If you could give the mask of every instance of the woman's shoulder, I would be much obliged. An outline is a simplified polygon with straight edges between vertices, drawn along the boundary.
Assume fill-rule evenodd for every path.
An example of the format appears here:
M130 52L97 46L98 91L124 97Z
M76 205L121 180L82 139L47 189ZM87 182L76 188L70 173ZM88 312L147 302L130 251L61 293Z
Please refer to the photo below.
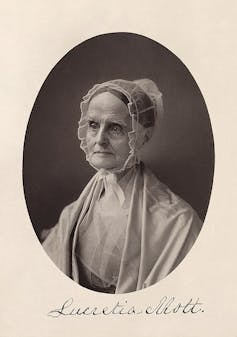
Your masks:
M144 166L144 186L146 191L147 197L149 200L149 209L153 212L158 212L163 215L170 218L174 218L176 217L188 219L190 218L195 219L201 223L201 221L198 216L196 212L189 203L184 200L178 195L171 190L167 185L163 183L155 176L151 170Z

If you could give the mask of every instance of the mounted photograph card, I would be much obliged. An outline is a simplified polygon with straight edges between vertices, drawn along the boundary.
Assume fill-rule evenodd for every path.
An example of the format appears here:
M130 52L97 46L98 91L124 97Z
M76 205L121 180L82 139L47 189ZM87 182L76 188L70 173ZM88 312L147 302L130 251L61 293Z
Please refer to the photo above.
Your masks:
M28 6L25 1L20 9L18 4L14 13L16 24L8 32L8 19L4 20L7 40L14 39L19 55L9 50L3 62L8 78L4 108L11 113L4 114L2 172L3 199L2 282L4 309L0 316L2 331L0 337L76 336L152 336L156 334L164 336L235 336L236 269L234 265L234 222L234 173L236 168L234 130L235 121L231 91L224 91L228 83L231 88L236 49L231 49L230 27L233 23L230 12L224 16L221 4L213 10L210 2L197 5L167 7L151 1L134 10L134 2L108 7L108 2L104 0L104 6L70 2L55 8L50 4L45 12L44 5ZM226 52L233 50L228 65L224 51L218 54L220 41L213 33L214 29L222 38ZM4 12L10 14L12 7L5 5ZM170 17L180 19L178 27ZM15 38L19 32L23 32L18 42ZM88 23L93 17L95 22L92 26ZM25 23L23 13L28 14ZM124 24L124 15L129 22ZM97 22L98 17L105 19Z
M178 58L161 45L140 35L128 33L102 34L82 43L69 52L52 70L43 85L34 105L29 121L25 138L23 174L26 201L33 226L46 251L60 269L79 284L95 291L109 293L124 293L143 289L161 280L177 267L193 245L201 229L208 205L212 185L214 164L214 150L211 126L205 103L199 89L192 76ZM187 200L187 202L170 190L170 186ZM97 173L93 175L85 160ZM92 83L98 83L85 95ZM77 131L77 119L81 119ZM161 182L159 177L169 185Z

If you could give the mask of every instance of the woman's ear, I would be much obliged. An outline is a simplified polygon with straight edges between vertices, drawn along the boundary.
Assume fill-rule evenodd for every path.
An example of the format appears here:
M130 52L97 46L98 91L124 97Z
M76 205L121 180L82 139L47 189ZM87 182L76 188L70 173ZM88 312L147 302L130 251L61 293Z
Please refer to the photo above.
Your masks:
M143 140L143 145L147 143L149 141L149 137L148 134L145 134L144 141Z
M144 136L143 145L147 143L150 139L152 135L153 128L149 128L148 130L147 128L145 135Z

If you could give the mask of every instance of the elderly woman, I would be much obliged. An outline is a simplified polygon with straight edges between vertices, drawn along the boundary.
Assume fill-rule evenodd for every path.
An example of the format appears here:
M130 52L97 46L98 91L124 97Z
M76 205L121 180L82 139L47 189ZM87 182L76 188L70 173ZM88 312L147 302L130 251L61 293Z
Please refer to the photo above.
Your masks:
M189 251L196 239L201 228L201 223L195 211L184 201L173 193L152 174L140 160L139 154L142 147L150 138L156 121L163 114L162 96L157 86L153 81L146 79L133 81L121 80L114 80L95 85L82 100L81 107L81 116L78 133L82 148L86 154L86 159L97 171L87 185L78 199L63 210L58 223L50 232L43 244L44 248L55 263L63 272L81 285L92 290L108 293L124 293L139 290L154 284L171 272L181 261Z

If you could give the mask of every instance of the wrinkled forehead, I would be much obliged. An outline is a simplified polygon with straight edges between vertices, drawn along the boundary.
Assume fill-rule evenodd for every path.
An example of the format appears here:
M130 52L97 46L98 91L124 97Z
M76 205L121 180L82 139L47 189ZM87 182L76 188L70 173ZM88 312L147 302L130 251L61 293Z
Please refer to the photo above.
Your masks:
M126 111L127 115L129 113L127 104L122 101L119 96L112 93L108 91L103 91L98 93L97 93L91 97L88 103L88 112L94 109L100 110L115 111L119 113L119 111L124 112L122 111Z
M129 111L129 115L139 122L145 128L149 127L154 126L155 120L155 113L153 103L147 94L136 84L132 82L120 80L113 80L115 81L105 83L101 85L97 85L91 89L85 97L84 106L84 112L88 112L90 106L91 106L90 102L94 101L94 98L103 93L109 93L119 101L123 104L126 105Z
M116 98L127 106L131 99L129 96L127 96L122 92L109 87L102 87L95 91L91 96L89 100L89 102L91 101L97 96L104 93L109 93L111 97L116 97Z
M88 120L92 120L98 122L107 122L118 123L127 126L131 125L131 117L129 113L127 105L115 95L109 92L100 92L91 99L89 103L87 112L86 117Z

